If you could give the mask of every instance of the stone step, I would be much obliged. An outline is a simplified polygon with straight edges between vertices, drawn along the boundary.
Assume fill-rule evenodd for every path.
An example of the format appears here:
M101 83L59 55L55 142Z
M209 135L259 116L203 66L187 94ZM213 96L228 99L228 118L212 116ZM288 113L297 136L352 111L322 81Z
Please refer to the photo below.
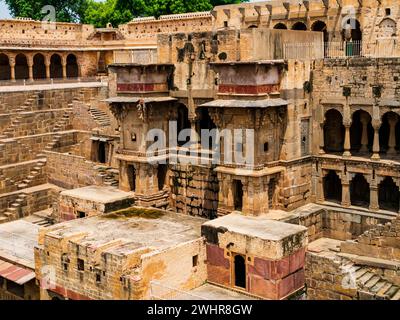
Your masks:
M373 277L367 282L366 282L364 286L369 289L376 285L380 280L381 278L379 276L375 276Z
M398 290L396 294L390 299L392 300L400 300L400 290Z
M28 184L24 183L20 184L17 186L19 189L23 189L28 187Z
M385 297L385 293L392 285L390 283L386 282L384 286L377 292L376 296L383 298Z
M395 286L392 286L386 293L385 291L385 295L386 295L390 298L391 298L399 291L399 287Z

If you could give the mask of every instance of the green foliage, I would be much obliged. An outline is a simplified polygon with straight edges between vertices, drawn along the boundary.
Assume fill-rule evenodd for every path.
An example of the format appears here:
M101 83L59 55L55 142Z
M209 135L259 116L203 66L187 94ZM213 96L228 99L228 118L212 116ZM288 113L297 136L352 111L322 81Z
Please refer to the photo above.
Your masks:
M87 7L84 14L83 23L91 24L97 27L105 27L110 22L114 27L132 20L133 16L130 10L126 9L117 8L117 0L107 0L104 2L96 2L93 0L87 0Z
M41 21L49 12L42 13L42 8L47 5L55 6L56 14L56 20L63 22L80 22L94 25L97 27L103 27L110 22L114 27L129 21L134 17L151 16L156 16L181 13L205 11L211 10L214 6L221 5L244 2L249 0L105 0L102 2L97 2L93 0L5 0L10 10L11 14L15 17L26 17Z
M87 5L87 0L4 0L8 6L11 13L14 17L24 17L31 18L37 20L42 20L49 12L42 12L42 8L49 5L55 8L56 17L56 21L67 22L80 22L86 9Z

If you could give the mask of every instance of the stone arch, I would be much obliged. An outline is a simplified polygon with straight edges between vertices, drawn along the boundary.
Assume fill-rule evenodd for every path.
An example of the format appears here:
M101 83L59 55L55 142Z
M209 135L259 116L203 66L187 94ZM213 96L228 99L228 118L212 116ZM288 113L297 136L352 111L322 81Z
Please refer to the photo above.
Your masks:
M33 60L33 78L36 79L46 79L46 73L45 56L40 53L38 53L34 55Z
M286 30L288 29L286 25L283 23L277 23L273 28L273 29Z
M350 183L350 194L351 204L355 206L366 207L364 208L369 208L370 202L370 186L367 180L364 175L360 173L356 173Z
M67 78L78 78L79 76L79 66L77 57L73 54L69 54L66 59L67 66L66 67L67 74Z
M389 18L385 18L380 22L379 27L379 36L383 38L394 37L396 36L397 32L397 24L393 19Z
M294 23L291 29L293 30L302 31L307 31L307 27L305 23L299 21L299 22Z
M326 23L320 20L317 20L312 24L311 29L313 31L319 32L323 32L324 38L324 42L328 42L329 40L329 35L327 30L327 26Z
M368 152L372 150L374 135L374 130L372 126L372 117L367 111L363 110L358 110L353 113L352 118L352 124L350 130L350 134L351 150L355 152Z
M378 190L379 208L385 210L399 212L400 208L400 193L399 188L396 184L392 177L387 176L380 182L378 186Z
M342 34L343 41L346 41L345 52L346 56L360 56L362 53L362 38L363 38L362 34L361 25L358 20L353 18L348 18L343 25Z
M27 56L21 53L15 57L15 78L18 79L28 79L29 77L29 70Z
M0 53L0 81L9 80L11 79L11 70L10 63L8 55L4 54L5 53Z
M50 59L50 76L55 79L58 78L62 78L63 76L63 74L62 59L60 55L55 53L55 54L52 55Z
M380 149L381 153L391 155L395 155L400 148L400 128L399 115L394 112L390 111L383 114L382 119L381 126L379 132L379 137Z
M324 139L324 148L327 153L343 152L344 148L344 143L345 129L343 123L343 119L342 115L337 109L331 109L326 112L325 117L325 122L323 127Z
M259 27L256 25L251 25L247 28L250 29L255 29Z
M329 170L323 179L324 195L325 200L334 202L341 203L342 199L342 183L340 178L337 172L333 170Z

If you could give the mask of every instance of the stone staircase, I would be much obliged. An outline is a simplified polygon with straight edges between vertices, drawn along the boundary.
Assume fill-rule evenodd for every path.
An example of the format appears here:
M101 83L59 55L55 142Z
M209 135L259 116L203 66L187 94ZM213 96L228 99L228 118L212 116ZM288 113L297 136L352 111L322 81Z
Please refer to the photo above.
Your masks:
M104 185L109 186L118 187L119 183L119 170L116 169L108 166L102 165L97 165L93 168L98 171L98 175L102 180Z
M20 113L24 112L31 111L33 110L33 106L36 102L38 98L38 94L39 93L35 92L25 101L24 105L20 106L19 108L15 109L15 113ZM21 114L14 119L12 121L9 127L4 130L0 136L0 139L3 139L12 137L16 127L20 124L20 121L22 117Z
M19 190L35 186L36 185L32 182L35 181L35 177L36 178L43 173L43 170L46 165L47 160L45 159L39 159L39 160L36 166L30 172L26 179L25 179L17 186ZM44 183L45 183L45 181L41 181Z
M375 272L369 267L355 266L352 264L345 266L349 270L351 269L354 273L358 289L360 299L365 300L400 300L400 286L394 284L386 280Z
M103 111L100 110L96 108L92 107L89 106L89 112L94 121L102 127L106 127L111 125L111 121L109 115Z
M67 110L64 113L62 117L55 125L52 131L55 133L62 131L68 130L72 129L72 125L69 124L70 122L71 117L73 113L73 108L69 105Z
M23 217L22 216L21 207L25 204L27 195L23 194L19 194L17 198L14 202L9 205L8 209L4 212L3 213L0 221L6 222L18 219Z

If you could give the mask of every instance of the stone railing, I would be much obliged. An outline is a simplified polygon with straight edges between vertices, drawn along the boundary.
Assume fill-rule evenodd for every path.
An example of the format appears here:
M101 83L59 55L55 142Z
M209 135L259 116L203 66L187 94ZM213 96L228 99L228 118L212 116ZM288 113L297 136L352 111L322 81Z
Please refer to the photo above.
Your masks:
M395 39L379 39L374 42L353 41L347 42L348 41L340 42L330 42L324 44L324 54L325 58L337 58L360 57L383 58L396 57L400 57L400 50L397 44Z

